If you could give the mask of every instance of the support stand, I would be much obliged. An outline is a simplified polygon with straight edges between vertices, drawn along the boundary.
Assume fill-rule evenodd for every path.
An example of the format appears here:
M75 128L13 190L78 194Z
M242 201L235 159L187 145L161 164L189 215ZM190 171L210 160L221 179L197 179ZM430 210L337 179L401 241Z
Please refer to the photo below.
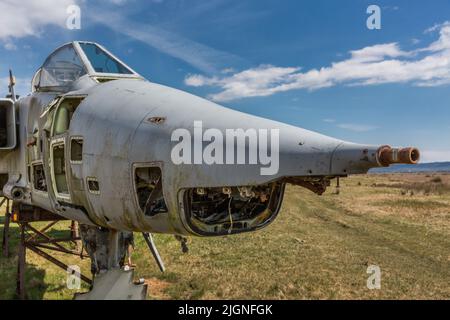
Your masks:
M7 258L9 255L9 227L11 215L10 210L10 202L9 198L4 197L0 203L0 207L4 205L6 201L6 207L4 224L2 240L2 250L3 256Z
M71 250L62 244L75 243L81 239L74 233L72 228L67 237L52 237L47 232L60 221L68 221L65 218L39 208L18 204L14 204L11 220L19 225L20 239L18 251L17 280L17 285L16 289L17 295L21 300L26 298L25 278L26 264L26 251L28 249L66 271L70 267L53 256L48 252L55 251L78 256L84 258L89 256L83 254L82 250ZM38 229L31 224L34 222L49 222L42 229ZM92 284L92 280L81 273L79 278L89 284Z

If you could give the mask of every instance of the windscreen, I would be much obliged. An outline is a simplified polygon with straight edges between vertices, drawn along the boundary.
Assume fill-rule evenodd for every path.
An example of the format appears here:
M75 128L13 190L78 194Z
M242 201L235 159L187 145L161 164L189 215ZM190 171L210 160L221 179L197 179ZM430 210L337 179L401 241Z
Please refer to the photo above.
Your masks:
M122 74L132 74L131 70L130 70L125 66L103 50L100 47L93 43L79 43L84 52L91 64L94 70L99 73Z
M71 85L75 81L85 74L86 74L86 70L78 55L72 45L70 44L59 49L47 58L42 68L40 76L39 87L66 87Z

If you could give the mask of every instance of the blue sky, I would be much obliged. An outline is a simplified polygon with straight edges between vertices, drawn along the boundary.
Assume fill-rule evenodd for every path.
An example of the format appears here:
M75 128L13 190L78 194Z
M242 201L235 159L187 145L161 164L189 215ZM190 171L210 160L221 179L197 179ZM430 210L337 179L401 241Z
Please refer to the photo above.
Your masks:
M364 143L416 146L423 150L423 161L450 161L450 22L450 2L445 0L413 1L316 0L312 1L284 0L235 1L231 0L156 0L148 1L126 0L35 0L1 0L0 8L3 17L0 23L0 94L5 95L8 68L12 67L19 82L18 89L21 94L27 93L31 76L53 49L70 40L87 40L99 42L149 80L191 92L235 109L299 126L342 139ZM71 3L81 7L81 30L70 30L64 25L68 16L65 10ZM366 27L367 7L373 3L381 8L381 30L370 30Z

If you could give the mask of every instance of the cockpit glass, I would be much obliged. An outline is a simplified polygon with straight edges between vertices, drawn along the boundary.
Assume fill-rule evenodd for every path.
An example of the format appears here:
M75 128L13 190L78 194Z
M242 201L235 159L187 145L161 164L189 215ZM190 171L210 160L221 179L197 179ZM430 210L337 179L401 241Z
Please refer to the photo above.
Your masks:
M124 74L132 74L132 71L130 70L99 47L92 43L79 43L84 52L91 64L94 70L99 73Z
M66 87L71 85L75 81L85 74L86 74L86 70L84 66L72 45L70 44L55 51L45 62L42 68L40 76L39 87Z

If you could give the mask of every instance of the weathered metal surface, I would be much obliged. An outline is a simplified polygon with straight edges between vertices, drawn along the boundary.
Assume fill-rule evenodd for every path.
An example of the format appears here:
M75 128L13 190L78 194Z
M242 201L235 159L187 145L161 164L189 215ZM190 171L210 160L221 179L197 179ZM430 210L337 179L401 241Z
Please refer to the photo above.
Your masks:
M97 275L94 280L92 289L88 293L76 294L75 296L75 300L145 300L147 293L147 284L137 284L133 283L133 270L111 269Z
M115 268L119 268L123 267L126 254L128 247L133 242L133 233L125 231L119 232L119 231L89 226L81 224L80 227L80 233L83 242L83 246L91 258L91 270L93 274L97 274L105 270L109 270Z
M82 236L84 245L91 258L91 270L94 275L94 280L93 285L88 293L76 295L75 299L82 300L141 300L146 298L147 286L143 284L135 284L132 282L133 278L133 270L124 270L124 261L128 247L133 243L133 234L130 232L120 232L112 230L98 228L84 225L80 225L80 232Z
M398 163L418 163L419 151L414 148L401 149L351 143L297 127L232 110L207 100L176 89L149 82L103 48L96 46L130 72L125 74L98 73L81 47L90 43L74 42L62 46L72 50L82 72L57 87L53 84L42 87L40 81L47 65L54 55L50 55L33 79L33 90L31 94L16 101L2 100L3 106L15 111L15 118L19 119L17 140L21 143L14 149L0 150L0 174L8 174L8 180L3 187L3 194L17 204L32 208L26 216L15 217L23 222L39 219L57 220L54 215L81 223L83 242L88 245L95 273L120 267L125 248L123 237L127 232L143 232L209 236L252 231L265 227L276 218L281 206L285 182L295 183L322 195L332 178L367 172L370 168ZM245 134L248 130L276 132L280 143L268 146L268 152L279 156L276 170L266 175L261 174L264 164L228 164L199 162L176 164L171 157L171 150L177 142L172 140L173 131L184 128L194 141L197 130L213 129L222 133L229 129L238 129ZM254 207L265 207L256 216L242 204L247 201ZM243 150L247 156L258 148L246 142ZM221 200L219 216L213 204L217 197ZM219 144L226 151L227 146L224 138ZM199 198L199 204L193 205L193 197ZM153 176L156 172L160 172L157 181ZM232 215L245 217L238 221ZM234 145L231 150L236 154L238 149ZM78 155L73 149L78 143Z
M196 234L186 221L182 194L192 188L203 188L255 186L262 185L275 181L292 181L321 195L326 185L316 180L325 182L334 177L366 172L373 167L386 165L397 161L413 163L413 158L418 158L418 151L414 149L401 149L395 153L378 147L349 143L300 128L232 110L182 91L146 81L134 71L128 75L99 74L94 69L77 41L73 45L88 73L73 81L72 86L52 93L39 90L15 103L20 121L19 139L25 143L0 160L0 168L5 167L11 176L4 189L7 195L16 197L15 201L42 208L71 220L77 220L84 224L119 230L178 234L183 235ZM182 164L174 164L171 159L171 150L174 144L171 140L172 133L179 128L185 128L194 136L194 121L201 121L203 130L213 128L223 132L230 128L262 130L279 130L279 169L274 175L260 175L262 165ZM134 171L137 165L160 166L162 174L162 192L168 211L146 216L139 206L134 183ZM51 158L52 143L55 139L64 143L65 178L67 182L68 194L61 199L55 189L54 162ZM55 116L65 99L80 99L67 131L56 137L52 136ZM46 193L34 189L30 165L40 161L43 165L47 189ZM71 162L70 147L74 136L83 139L82 161ZM94 192L87 187L89 179L96 181L98 190ZM101 78L109 81L97 81Z
M22 223L28 222L45 221L54 221L67 220L67 219L59 215L41 208L22 204L18 203L14 203L13 207L12 218L13 222Z
M23 297L23 279L26 247L64 268L66 266L40 249L49 249L72 254L59 243L69 239L53 239L46 236L47 229L37 230L26 223L34 221L76 220L80 223L81 237L91 259L93 273L98 275L96 288L83 298L143 298L144 290L131 284L131 274L120 271L132 231L175 234L181 241L183 251L188 251L184 235L213 236L259 230L274 221L280 209L286 182L302 186L322 195L332 179L367 172L370 168L398 163L418 163L419 151L413 147L400 149L351 143L300 128L236 111L176 89L149 82L102 47L92 43L75 41L59 48L49 56L33 78L31 94L18 100L0 99L1 107L13 112L10 118L18 119L17 132L2 128L1 135L10 132L10 147L0 151L0 173L8 182L2 182L3 194L16 204L11 219L20 223L22 240L19 249L18 293ZM268 152L279 156L276 170L266 175L261 174L264 166L260 164L228 164L199 162L176 164L171 157L173 132L182 127L195 140L197 130L213 129L222 133L229 129L238 129L245 134L248 130L277 132L279 143L268 147ZM72 78L61 82L57 76L46 84L41 83L43 73L52 78L46 68L60 49L69 49L74 59L68 64L77 66ZM95 45L128 71L121 74L99 73L83 50L83 45ZM162 271L164 266L150 238L145 238ZM245 155L258 148L244 142ZM24 239L26 227L36 233L32 238ZM79 240L72 227L71 241ZM218 145L226 150L227 146L224 138ZM236 156L237 147L233 146L230 151Z
M381 146L378 151L378 157L379 161L382 166L388 166L392 164L414 164L418 163L420 157L420 153L418 149L414 148L402 148L400 149L396 148L392 148L389 146Z

